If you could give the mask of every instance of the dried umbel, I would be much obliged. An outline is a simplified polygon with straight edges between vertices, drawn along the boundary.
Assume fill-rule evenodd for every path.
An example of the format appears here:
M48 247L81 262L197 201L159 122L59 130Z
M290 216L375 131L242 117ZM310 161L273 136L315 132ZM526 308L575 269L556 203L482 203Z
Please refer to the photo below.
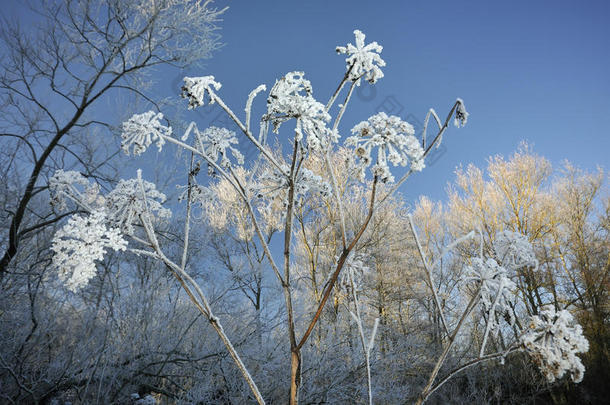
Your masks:
M548 381L552 382L562 377L568 372L574 382L582 381L585 369L580 359L576 354L587 352L589 348L588 340L583 336L581 325L576 324L571 314L566 310L555 311L554 306L545 306L538 315L532 316L526 331L520 341Z
M121 146L124 152L128 154L131 147L134 155L139 155L145 152L151 143L155 142L160 152L165 142L164 137L170 136L173 128L162 125L159 121L163 119L163 114L152 111L147 112L133 115L129 120L123 123L122 128L122 142Z
M424 151L414 134L414 127L396 116L388 116L385 112L381 112L359 123L351 131L353 136L347 138L344 145L354 147L354 153L356 157L355 166L357 177L362 181L364 180L365 170L373 161L372 153L374 148L378 148L375 164L372 169L374 175L379 177L383 182L393 182L394 178L391 173L388 164L389 162L394 166L405 166L410 162L411 170L420 171L425 167L424 160Z
M504 231L497 234L493 246L497 258L506 268L514 271L525 266L532 267L537 267L538 263L532 246L525 235L516 232Z
M346 47L340 46L336 47L337 53L349 55L346 59L346 65L349 72L349 79L356 82L359 86L361 77L373 84L384 75L380 68L386 66L386 64L379 54L383 51L383 47L376 42L364 45L366 35L359 30L354 30L355 40L355 45L348 43Z
M189 100L188 109L193 109L197 107L205 105L204 99L207 92L208 98L210 104L214 103L213 95L214 90L218 91L222 87L221 83L215 81L213 76L204 76L202 77L184 77L184 84L181 89L181 97L186 98Z
M478 305L490 324L490 329L496 331L500 321L503 317L511 326L515 321L514 312L511 307L511 303L514 298L514 292L516 285L507 275L506 269L498 264L493 258L482 259L477 257L472 259L471 265L465 267L463 283L468 284L474 284L474 287L479 290L480 298Z
M300 141L305 137L304 141L309 149L316 150L329 147L332 142L336 142L338 138L325 124L330 120L330 115L326 112L325 106L314 98L311 83L304 78L304 72L295 72L288 73L276 82L270 92L267 103L267 112L262 118L262 122L271 122L273 126L273 132L278 133L281 124L291 119L296 119L295 140Z
M74 215L69 220L54 236L51 249L54 253L52 263L58 270L59 277L71 291L76 291L86 285L96 274L96 262L102 261L107 249L120 250L126 250L127 242L123 237L119 229L107 226L107 213L103 210L97 210L86 216Z

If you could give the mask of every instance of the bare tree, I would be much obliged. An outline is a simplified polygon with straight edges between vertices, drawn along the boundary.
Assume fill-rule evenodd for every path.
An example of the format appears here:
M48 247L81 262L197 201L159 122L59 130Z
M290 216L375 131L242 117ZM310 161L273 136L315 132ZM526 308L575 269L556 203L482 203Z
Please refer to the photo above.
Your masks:
M21 243L43 228L60 220L64 216L51 213L36 213L29 209L31 200L46 189L45 178L52 171L70 164L75 165L89 177L103 176L99 169L116 151L91 161L82 160L82 150L69 140L71 135L86 137L107 135L120 119L107 111L102 103L122 94L128 97L136 96L151 101L145 94L147 80L144 74L154 66L167 65L184 66L207 57L219 46L216 23L224 11L211 8L209 0L148 0L135 2L127 0L84 0L42 1L32 5L30 17L35 24L25 22L21 25L5 16L0 32L2 60L0 79L0 131L6 164L5 178L10 180L10 200L4 201L3 223L7 224L1 240L0 278L4 277L13 258L18 254ZM27 24L36 28L24 28Z

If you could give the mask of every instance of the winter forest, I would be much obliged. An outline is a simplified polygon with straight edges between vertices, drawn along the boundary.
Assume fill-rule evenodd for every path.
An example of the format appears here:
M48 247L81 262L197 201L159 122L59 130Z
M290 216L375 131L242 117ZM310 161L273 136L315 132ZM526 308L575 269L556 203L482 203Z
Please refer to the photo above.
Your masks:
M362 11L371 3L287 5L200 0L33 0L27 4L5 1L0 32L0 404L602 404L610 397L610 203L604 133L575 134L579 147L560 145L561 125L594 132L571 118L581 110L577 96L568 102L549 93L543 104L562 106L552 115L536 109L535 126L525 111L533 111L537 95L522 93L524 107L510 97L518 84L501 84L491 62L475 62L468 48L482 45L466 39L480 26L456 19L443 36L470 67L490 76L446 73L435 57L460 70L453 53L443 55L444 44L428 44L424 33L413 39L391 27L392 16L418 19L430 5L419 2L388 2L388 9ZM608 79L593 72L579 79L566 76L558 86L577 90L598 79L604 107L610 105ZM537 75L533 55L519 61L521 71ZM520 120L510 141L496 135ZM592 111L585 116L605 129L604 118ZM449 25L444 7L436 17ZM481 83L499 81L496 90ZM608 47L595 57L608 58ZM413 63L413 72L399 71Z

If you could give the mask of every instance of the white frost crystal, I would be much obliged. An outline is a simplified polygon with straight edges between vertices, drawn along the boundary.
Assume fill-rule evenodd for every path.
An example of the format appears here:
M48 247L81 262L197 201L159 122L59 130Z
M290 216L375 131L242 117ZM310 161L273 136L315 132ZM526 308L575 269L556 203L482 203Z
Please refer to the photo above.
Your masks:
M222 87L221 83L215 81L213 76L204 76L202 77L184 77L184 84L181 89L182 91L181 96L188 99L189 101L188 109L192 109L204 105L204 96L207 91L211 105L215 102L212 96L214 90L218 91Z
M527 332L521 338L521 343L550 383L564 376L566 372L570 373L573 381L578 382L582 381L585 369L580 359L576 354L587 352L589 348L588 342L582 333L582 327L575 323L571 314L565 310L555 311L554 306L545 306L538 316L532 316Z
M365 34L358 30L354 30L355 40L355 45L348 43L346 47L340 46L335 49L340 54L347 54L346 65L348 70L351 68L349 79L356 82L358 86L360 83L360 79L363 77L368 81L373 84L384 75L380 68L386 65L385 61L379 55L384 48L376 42L365 45Z
M141 179L139 170L137 179L120 180L114 190L107 194L106 201L109 217L117 226L128 234L133 234L133 222L138 219L138 216L146 213L146 207L153 217L151 220L156 219L162 220L171 217L171 211L163 207L162 204L166 200L166 196L157 190L155 184Z
M396 116L389 116L383 111L354 126L352 130L353 135L346 139L345 146L354 146L354 151L357 158L356 172L360 180L364 181L364 171L372 161L371 153L374 147L378 147L376 163L373 167L373 174L379 177L383 182L394 182L393 177L388 166L388 161L395 166L406 166L409 161L411 162L411 170L420 171L424 168L424 151L414 135L414 127Z
M336 142L338 138L325 124L330 120L330 116L325 110L325 106L313 98L311 83L303 77L304 72L289 72L284 77L277 81L271 90L268 99L268 112L262 117L262 121L273 122L273 133L278 133L281 124L293 118L297 120L295 132L295 139L300 142L305 134L307 145L310 149L317 150L328 147L331 142Z
M171 127L164 126L160 122L163 118L163 114L152 111L147 112L133 115L130 119L122 124L122 142L121 147L126 154L129 154L129 149L133 146L133 155L139 155L147 150L146 149L155 141L160 152L165 142L164 137L169 137L172 132Z
M122 237L119 229L106 226L106 212L98 209L87 216L76 215L70 218L66 225L57 232L53 239L51 248L54 253L52 261L54 266L59 270L59 275L70 290L75 291L87 284L96 274L96 261L102 260L108 247L116 251L126 249L127 243Z

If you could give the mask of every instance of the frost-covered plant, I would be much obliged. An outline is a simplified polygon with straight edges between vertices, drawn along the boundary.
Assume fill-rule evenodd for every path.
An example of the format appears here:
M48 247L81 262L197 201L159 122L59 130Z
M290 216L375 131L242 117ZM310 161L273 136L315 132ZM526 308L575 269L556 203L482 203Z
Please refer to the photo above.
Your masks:
M345 146L352 146L357 160L355 167L358 178L363 182L365 174L365 169L371 164L373 159L371 155L373 148L377 147L377 153L375 164L372 169L373 175L385 182L393 182L394 178L388 166L388 162L396 166L406 166L410 161L412 170L420 171L425 167L424 160L424 151L414 134L414 127L396 116L388 116L385 112L380 112L355 126L351 131L353 136L346 138Z
M267 113L263 116L262 121L273 123L273 133L278 133L280 128L281 124L291 119L296 119L295 140L300 142L306 134L306 145L313 150L329 147L331 141L336 142L338 138L325 124L331 119L323 104L315 100L312 87L310 81L304 78L304 72L290 72L277 81L271 90L267 101L268 105Z
M493 244L493 246L496 256L505 268L515 271L525 266L537 268L538 264L533 247L526 236L516 232L504 231L497 234Z
M335 48L338 54L347 54L346 64L349 74L349 79L359 85L362 76L373 85L377 80L384 77L384 75L380 68L386 66L386 64L379 54L383 51L383 47L376 42L365 45L365 34L358 30L354 30L355 40L355 46L348 42L347 46L339 46Z
M283 173L276 169L272 168L267 168L260 177L256 189L258 198L267 199L270 203L268 206L278 203L285 209L288 204L288 198L289 178L283 172L288 172L290 168L286 165L282 165ZM307 168L301 167L294 181L294 193L293 200L297 205L301 205L311 196L318 196L321 198L328 198L332 193L330 184Z
M159 121L163 119L163 114L152 111L133 115L129 120L123 123L122 128L122 142L121 147L126 154L129 154L130 147L134 156L142 154L155 141L160 152L165 142L165 138L170 136L173 128L162 125Z
M137 179L121 180L116 186L106 197L106 205L109 215L109 219L128 235L133 234L133 228L134 222L139 222L138 217L148 212L153 221L170 219L171 215L171 211L161 205L167 200L165 195L157 190L155 184L141 179L141 173L139 169Z
M443 124L433 113L439 129L430 146L426 145L427 122L420 142L415 138L413 127L399 117L379 113L355 126L344 145L355 148L351 160L356 162L359 178L364 181L364 171L373 161L372 154L376 152L367 213L361 223L353 223L354 231L347 229L343 208L342 194L347 191L340 189L329 157L340 136L340 122L349 103L351 94L362 78L373 84L384 75L381 69L385 64L379 54L383 48L375 42L366 45L364 33L355 30L356 44L336 48L340 54L346 54L346 71L337 88L325 105L314 99L311 83L305 79L303 72L290 72L276 81L267 98L267 110L260 120L261 134L255 138L250 129L250 114L255 96L267 87L259 84L247 97L244 122L231 110L217 93L222 87L213 76L185 77L181 97L188 99L188 109L216 103L245 135L243 139L258 148L262 162L256 162L267 171L254 181L245 167L236 134L224 128L210 127L200 132L195 123L191 123L181 138L172 138L172 129L161 124L164 115L152 111L135 115L123 125L123 150L138 155L155 142L160 150L165 142L170 142L192 153L192 158L186 191L186 211L182 255L176 263L163 252L155 230L155 221L170 214L162 206L165 197L139 176L135 181L120 182L116 189L105 197L106 222L124 231L140 248L129 248L133 252L163 262L179 281L193 303L216 330L259 403L264 401L257 387L213 312L203 291L186 270L189 252L189 237L193 204L199 204L216 218L218 227L239 227L237 237L252 240L255 235L261 248L284 293L290 343L290 403L297 403L301 371L301 351L316 326L344 268L350 284L369 376L369 400L371 395L369 358L376 327L368 345L365 341L357 298L357 272L366 268L366 260L353 253L368 227L375 212L409 175L424 168L424 160L432 144L438 146L452 116L462 125L466 123L468 115L461 100L456 101ZM321 293L315 310L302 335L298 336L292 299L295 286L291 282L293 241L295 211L303 208L308 200L324 200L326 208L339 210L338 226L342 246L329 278ZM273 125L273 133L279 133L282 123L295 119L291 161L286 164L266 147L266 136L269 125ZM270 235L278 228L284 233L284 263L282 272L269 248ZM409 166L408 172L379 200L377 182L393 182L394 178L389 167L390 162L394 166ZM197 184L198 165L204 162L218 177L218 182L205 188ZM312 156L324 160L326 174L308 170L306 159ZM331 125L331 110L338 96L346 86L347 95ZM139 233L133 232L137 224Z
M215 89L217 92L222 87L221 83L215 81L214 76L204 76L202 77L184 77L184 84L181 90L182 90L181 96L189 100L188 109L192 109L201 106L205 104L204 99L207 92L210 104L213 104L215 101L212 95Z
M52 241L53 261L53 266L58 269L59 277L71 291L76 291L86 285L96 274L96 262L102 261L108 248L117 251L126 250L127 242L122 236L120 229L107 226L107 213L103 210L97 210L88 215L73 215L61 229L56 232Z
M458 98L456 102L456 108L454 121L454 125L459 128L460 126L462 127L466 125L468 118L469 114L466 110L465 106L462 99Z
M506 269L498 264L493 258L484 259L477 257L472 259L472 265L466 266L463 278L463 282L469 284L474 283L479 295L479 300L478 304L486 322L485 330L479 353L479 357L484 356L489 334L491 331L497 336L499 329L500 319L504 318L509 325L513 325L515 321L515 315L512 304L515 296L514 292L516 288L516 284L508 277Z
M542 309L538 315L532 316L527 329L520 341L550 383L562 377L569 372L572 380L576 382L582 381L585 369L580 359L576 354L587 352L589 348L588 342L583 335L581 326L576 324L571 314L565 310L555 311L554 307L549 305Z
M498 327L498 319L503 316L511 326L514 322L515 318L510 304L514 298L515 283L508 277L506 269L498 264L493 258L482 259L478 257L472 258L472 265L466 266L463 278L463 282L469 284L474 283L479 291L480 297L479 305L487 318L487 321L493 331Z
M524 350L531 356L550 383L561 377L568 371L572 374L573 381L580 382L585 369L576 354L588 351L588 343L582 334L582 328L575 323L571 315L565 309L556 313L554 307L550 306L543 308L539 315L532 317L526 330L518 332L521 327L515 320L516 315L514 302L516 285L510 278L509 272L514 272L514 267L537 264L532 247L525 236L514 232L504 232L497 235L494 245L494 252L510 269L499 264L494 258L483 256L483 235L479 232L472 232L443 249L441 256L463 241L474 238L479 238L479 256L470 258L470 264L465 266L460 280L463 285L471 287L463 290L468 292L469 300L453 331L449 330L432 276L436 263L431 265L427 261L414 226L411 219L411 228L428 277L428 283L432 291L448 341L430 376L427 384L418 399L417 404L422 404L435 391L456 374L477 363L493 359L500 359L502 364L509 353ZM448 372L444 378L435 383L438 374L459 332L472 310L478 306L484 316L485 330L478 356ZM501 337L505 350L490 354L486 354L485 350L490 331ZM499 324L502 318L515 329L515 339L512 343L500 334Z
M231 145L237 145L238 141L235 132L227 129L212 126L207 128L202 133L195 128L195 146L207 159L216 163L220 156L220 161L219 165L225 169L231 166L227 151L230 151L232 155L235 159L238 165L244 164L244 158L240 151ZM188 130L182 138L182 141L187 141L189 133Z
M347 294L353 304L354 311L350 310L348 304L348 310L358 329L361 346L365 359L365 363L367 374L367 382L369 405L373 404L371 373L370 359L379 323L379 318L375 318L373 327L369 340L365 338L364 328L359 299L359 293L363 287L363 278L371 271L367 263L371 260L370 256L366 254L358 252L354 252L346 260L345 268L340 285L340 286Z
M96 184L92 184L80 173L76 171L66 171L58 169L49 180L49 190L51 198L51 204L58 209L66 209L67 205L66 199L76 202L77 205L84 205L90 207L102 206L105 200L99 194L99 186Z

